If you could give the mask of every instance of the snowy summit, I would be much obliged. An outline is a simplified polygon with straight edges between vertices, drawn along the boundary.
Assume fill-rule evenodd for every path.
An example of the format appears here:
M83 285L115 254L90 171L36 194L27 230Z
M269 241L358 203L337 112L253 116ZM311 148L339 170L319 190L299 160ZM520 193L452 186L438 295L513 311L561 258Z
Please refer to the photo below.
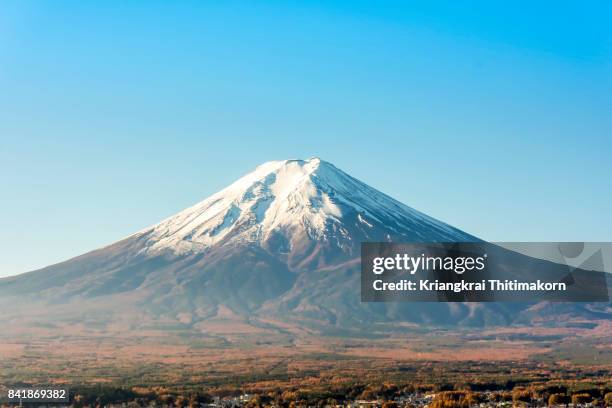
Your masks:
M266 162L224 189L195 205L139 233L145 235L148 242L145 252L169 250L177 254L203 251L214 245L236 245L252 243L263 244L281 235L291 242L296 236L317 241L332 241L337 246L344 249L352 247L356 229L365 240L376 241L398 239L406 240L433 241L471 240L473 237L417 211L395 200L345 173L333 165L318 158L312 158L307 160L287 160Z

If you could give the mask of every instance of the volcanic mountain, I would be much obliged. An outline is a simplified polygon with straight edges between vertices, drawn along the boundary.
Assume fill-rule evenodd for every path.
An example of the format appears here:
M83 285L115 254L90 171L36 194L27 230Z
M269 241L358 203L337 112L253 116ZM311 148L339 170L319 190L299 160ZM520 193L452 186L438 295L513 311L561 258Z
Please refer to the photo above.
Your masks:
M307 160L268 161L224 189L195 205L157 224L142 230L116 243L44 269L0 280L0 296L5 316L22 316L29 311L40 318L99 319L111 319L130 310L142 315L194 324L224 313L247 318L270 318L313 323L330 327L402 321L407 322L440 324L459 323L480 325L505 324L515 319L522 306L495 304L369 304L360 302L359 264L360 242L424 242L475 241L475 237L415 210L370 187L323 160L314 158ZM33 304L44 306L33 309Z

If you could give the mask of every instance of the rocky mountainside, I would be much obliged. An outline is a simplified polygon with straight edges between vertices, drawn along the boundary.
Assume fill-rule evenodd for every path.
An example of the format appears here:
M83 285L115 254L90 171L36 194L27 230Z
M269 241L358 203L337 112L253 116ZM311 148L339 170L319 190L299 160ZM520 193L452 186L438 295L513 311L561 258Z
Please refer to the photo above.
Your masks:
M35 309L38 317L81 319L109 318L130 310L144 315L196 324L224 313L247 318L269 318L314 324L320 327L352 327L389 322L409 322L423 324L461 324L481 326L507 324L533 312L530 305L518 304L405 303L369 304L360 302L359 269L360 243L365 241L424 242L473 241L475 237L415 210L372 188L324 161L314 158L307 160L291 160L267 162L229 186L199 203L157 224L136 233L114 244L44 269L0 280L0 300L6 305L2 311L5 316L19 316L34 304L45 306Z

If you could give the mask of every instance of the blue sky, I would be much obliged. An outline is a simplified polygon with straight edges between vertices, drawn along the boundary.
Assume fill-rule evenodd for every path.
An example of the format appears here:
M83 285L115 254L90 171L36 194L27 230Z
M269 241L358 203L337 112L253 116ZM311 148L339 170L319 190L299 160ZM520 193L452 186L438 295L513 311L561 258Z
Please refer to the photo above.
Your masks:
M197 202L267 160L319 156L407 204L487 240L526 241L566 240L612 241L612 160L612 7L609 2L366 2L152 1L58 2L0 1L0 248L0 276L42 267L108 244Z

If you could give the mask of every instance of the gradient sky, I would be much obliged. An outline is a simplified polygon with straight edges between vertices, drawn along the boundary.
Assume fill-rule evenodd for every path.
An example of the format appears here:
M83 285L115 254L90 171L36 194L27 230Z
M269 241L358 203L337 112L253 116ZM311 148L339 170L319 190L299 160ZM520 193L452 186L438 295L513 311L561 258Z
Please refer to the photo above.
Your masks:
M321 2L149 1L1 1L0 7L0 277L49 265L112 242L160 220L204 198L266 160L320 156L358 178L413 207L482 238L495 241L612 241L612 7L610 2L449 2L329 1Z

